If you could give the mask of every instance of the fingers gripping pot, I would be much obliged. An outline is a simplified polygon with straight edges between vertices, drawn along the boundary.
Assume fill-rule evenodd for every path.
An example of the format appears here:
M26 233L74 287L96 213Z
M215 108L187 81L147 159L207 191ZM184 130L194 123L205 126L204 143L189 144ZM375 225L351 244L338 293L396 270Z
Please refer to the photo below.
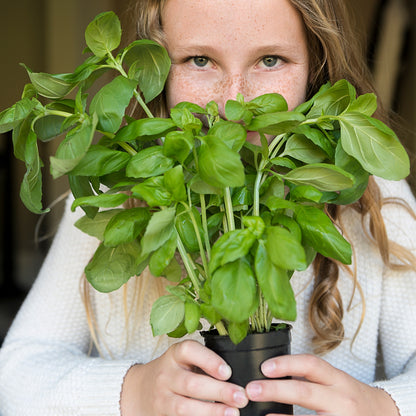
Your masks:
M204 331L202 334L206 346L215 352L220 356L229 364L232 369L232 375L229 381L238 385L245 387L250 381L267 378L262 373L260 367L264 361L273 357L290 354L291 350L291 326L287 325L283 328L272 327L271 332L249 334L243 341L236 345L232 342L228 336L220 336L216 330ZM250 401L246 407L240 410L240 416L264 416L270 413L275 413L293 415L293 406L291 405L273 402L254 402Z

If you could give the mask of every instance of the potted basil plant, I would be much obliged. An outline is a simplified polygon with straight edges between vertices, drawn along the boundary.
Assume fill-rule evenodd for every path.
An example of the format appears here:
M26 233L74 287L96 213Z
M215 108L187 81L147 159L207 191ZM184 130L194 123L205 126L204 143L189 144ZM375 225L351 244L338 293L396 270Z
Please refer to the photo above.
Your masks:
M120 21L112 11L97 16L85 30L88 58L73 72L55 75L27 70L30 81L25 87L20 101L0 113L0 134L12 130L15 156L26 164L27 171L21 185L20 197L29 210L42 214L42 163L38 150L38 142L61 140L55 154L50 157L50 172L54 179L66 174L75 200L71 208L81 207L86 213L76 224L81 230L100 239L101 243L84 271L93 288L104 293L114 291L148 267L154 276L163 276L174 284L167 286L167 293L153 304L151 323L154 335L166 334L178 337L202 329L201 320L208 321L221 339L230 339L232 351L255 334L281 334L280 353L290 352L290 327L283 323L274 328L272 323L296 320L296 301L290 282L292 272L306 269L318 253L346 264L351 263L351 248L325 212L326 204L349 204L359 199L365 190L370 174L397 181L410 173L408 156L393 131L372 116L378 103L373 93L357 97L354 87L345 80L323 85L315 96L290 112L283 97L277 94L265 94L247 102L241 94L226 104L225 119L221 119L215 101L203 108L187 101L176 105L167 118L154 117L147 104L162 92L170 67L169 54L158 44L149 40L139 40L118 51L121 37ZM291 406L258 408L252 402L241 414L265 414L270 411L291 413ZM147 117L136 119L127 114L132 100L141 106ZM88 92L95 82L109 71L113 76L94 95ZM259 132L261 145L246 142L247 131ZM133 207L120 209L127 200L134 200ZM212 344L210 335L205 333L208 345ZM206 119L206 129L200 119Z

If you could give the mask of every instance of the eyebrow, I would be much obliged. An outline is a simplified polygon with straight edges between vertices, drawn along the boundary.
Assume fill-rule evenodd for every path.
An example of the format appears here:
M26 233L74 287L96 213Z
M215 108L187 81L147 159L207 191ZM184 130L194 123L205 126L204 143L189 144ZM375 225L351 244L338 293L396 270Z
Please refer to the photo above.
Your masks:
M256 56L260 55L276 55L292 53L296 51L297 49L295 44L267 44L254 48L251 53ZM193 55L200 51L204 53L209 55L217 53L219 52L218 46L214 46L202 43L195 43L184 46L178 46L174 49L179 53L189 55ZM250 51L247 52L250 53Z

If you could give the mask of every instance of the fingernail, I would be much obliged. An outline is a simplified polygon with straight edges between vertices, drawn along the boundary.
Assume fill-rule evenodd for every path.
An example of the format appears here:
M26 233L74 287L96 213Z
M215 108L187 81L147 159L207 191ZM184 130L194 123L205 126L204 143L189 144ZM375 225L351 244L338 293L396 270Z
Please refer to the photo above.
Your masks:
M267 361L262 364L261 368L264 375L272 374L276 367L274 361Z
M254 398L258 397L261 393L262 392L262 388L260 384L254 383L250 383L246 388L250 398Z
M227 416L239 416L240 412L236 409L232 408L227 408L224 415Z
M248 401L248 399L245 393L241 391L238 391L234 393L233 398L238 407L243 407L247 405Z
M219 372L222 378L223 377L225 379L229 379L231 376L232 372L231 368L227 365L225 364L221 364L219 368Z

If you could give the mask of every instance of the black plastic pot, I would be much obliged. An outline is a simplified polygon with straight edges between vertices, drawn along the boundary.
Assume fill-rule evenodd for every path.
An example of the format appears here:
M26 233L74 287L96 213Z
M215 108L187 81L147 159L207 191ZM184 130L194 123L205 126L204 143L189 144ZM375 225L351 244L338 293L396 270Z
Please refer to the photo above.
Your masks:
M232 369L232 376L229 381L236 384L244 387L251 381L265 378L260 369L261 364L267 359L281 355L290 354L291 328L288 324L286 327L271 331L267 333L259 333L249 334L242 342L237 345L233 344L228 336L220 336L216 330L207 331L201 332L205 341L205 345L219 355L229 364ZM250 402L246 407L240 410L240 416L264 416L270 413L278 413L282 414L293 415L293 406L291 405L273 402Z

